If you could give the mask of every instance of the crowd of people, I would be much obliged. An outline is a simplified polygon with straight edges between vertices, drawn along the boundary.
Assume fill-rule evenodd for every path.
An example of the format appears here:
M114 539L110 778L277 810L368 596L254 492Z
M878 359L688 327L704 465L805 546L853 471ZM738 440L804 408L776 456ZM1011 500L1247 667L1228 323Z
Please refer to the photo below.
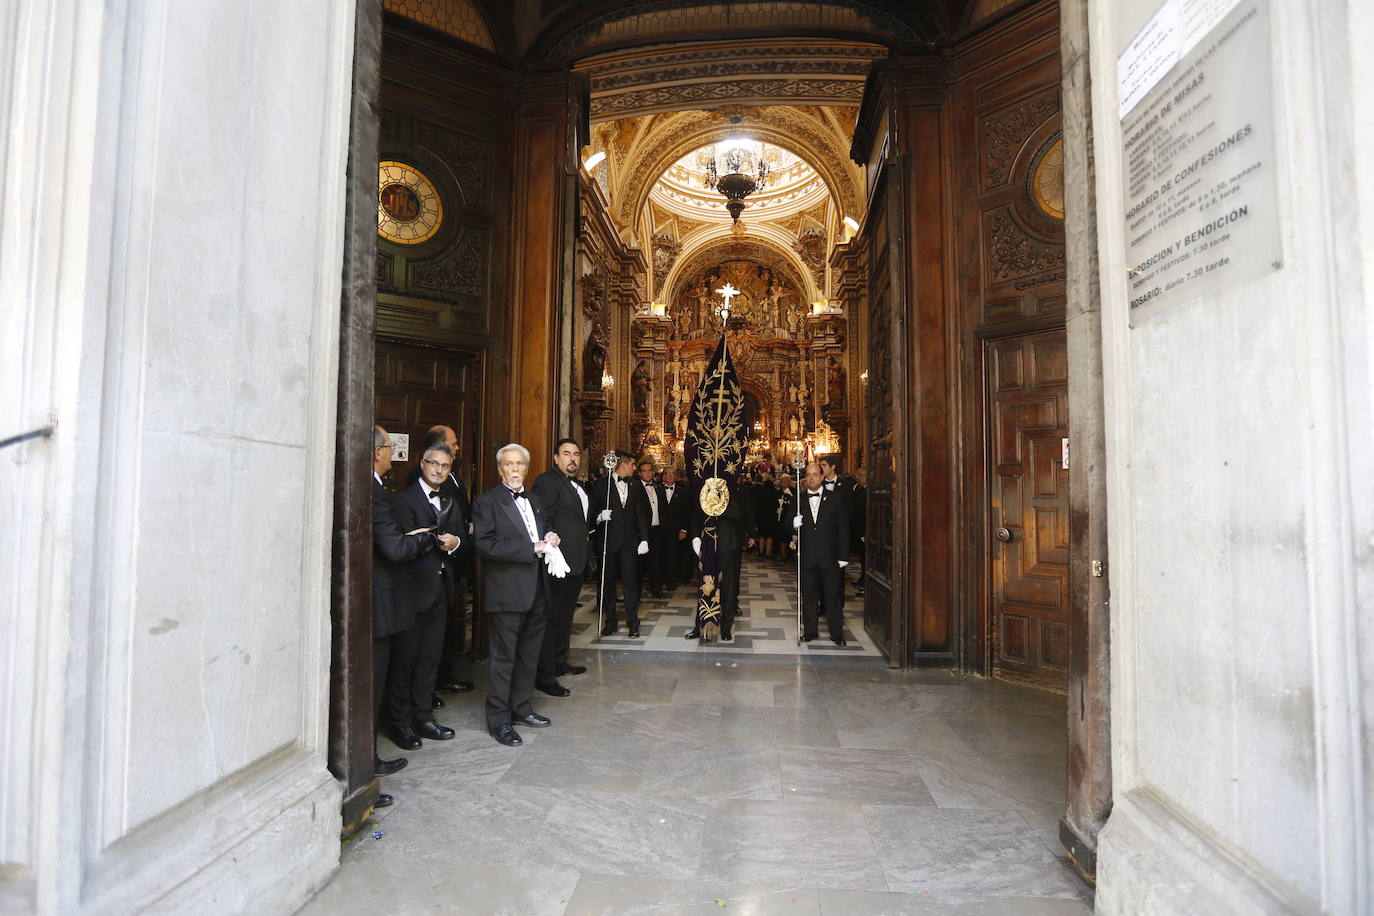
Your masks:
M443 742L456 734L433 716L447 695L474 691L474 682L459 678L466 653L467 592L479 573L489 661L484 723L494 740L512 748L524 743L515 726L542 728L552 723L531 706L536 691L558 698L572 693L559 679L586 673L568 658L572 624L584 580L597 582L602 638L619 634L622 604L627 638L640 638L639 604L644 586L655 598L671 594L680 584L697 581L697 557L708 518L678 470L616 451L612 468L586 472L580 443L568 437L555 444L549 468L530 481L531 455L519 444L504 445L495 455L500 484L473 497L454 470L457 438L447 425L429 429L411 473L390 492L383 480L391 471L393 443L386 428L374 427L373 566L373 700L379 730L402 750L418 750L426 739ZM745 551L776 562L797 560L802 605L802 640L815 641L823 615L833 644L844 647L843 609L847 567L863 554L866 495L864 472L844 478L839 456L827 456L805 467L799 487L789 475L762 468L737 479L733 495L713 526L719 560L720 640L730 643L739 609L740 566ZM374 753L377 776L391 775L408 764L406 758L384 759ZM686 638L703 638L700 619ZM392 796L381 794L376 806L392 805Z

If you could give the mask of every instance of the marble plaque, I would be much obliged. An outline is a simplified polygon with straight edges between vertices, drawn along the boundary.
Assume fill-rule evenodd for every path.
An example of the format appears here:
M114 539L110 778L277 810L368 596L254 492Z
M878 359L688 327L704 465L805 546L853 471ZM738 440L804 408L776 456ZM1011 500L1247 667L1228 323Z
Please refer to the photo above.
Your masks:
M1173 31L1168 32L1157 15L1132 44L1151 48L1159 61L1135 60L1133 73L1122 72L1123 91L1136 91L1143 80L1155 82L1122 119L1126 235L1130 320L1132 325L1170 308L1236 286L1280 267L1282 254L1276 186L1270 68L1268 0L1242 0L1219 19L1203 17L1188 3L1165 4L1190 7L1172 12ZM1182 51L1161 78L1156 72L1161 61L1167 63L1170 46ZM1217 22L1209 31L1198 33L1197 23ZM1214 13L1225 4L1219 2L1205 7ZM1185 34L1180 23L1193 24Z

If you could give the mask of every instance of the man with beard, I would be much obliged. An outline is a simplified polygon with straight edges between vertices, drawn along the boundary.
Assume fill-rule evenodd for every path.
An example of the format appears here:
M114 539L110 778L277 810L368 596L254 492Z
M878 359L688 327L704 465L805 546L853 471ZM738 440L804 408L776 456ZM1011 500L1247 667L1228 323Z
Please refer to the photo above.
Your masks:
M529 464L529 451L513 442L496 451L496 460L502 483L480 495L473 502L474 538L478 555L482 558L482 585L488 625L490 663L485 716L488 730L498 743L512 747L524 743L513 724L539 728L549 726L552 720L534 712L531 702L547 613L543 568L545 551L559 546L560 536L548 528L538 499L525 491L524 480Z
M536 477L533 489L550 529L558 535L559 547L571 570L561 578L544 572L548 609L535 683L536 688L549 696L566 697L572 692L558 682L557 677L585 674L586 666L569 664L568 657L572 621L589 556L589 497L576 478L581 458L580 446L575 439L564 438L557 443L553 456L554 466Z

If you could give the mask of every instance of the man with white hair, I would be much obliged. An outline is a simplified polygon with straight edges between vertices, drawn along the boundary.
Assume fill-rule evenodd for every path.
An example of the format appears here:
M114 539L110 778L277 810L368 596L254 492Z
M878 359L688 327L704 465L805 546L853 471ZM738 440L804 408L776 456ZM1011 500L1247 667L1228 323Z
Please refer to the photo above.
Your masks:
M527 449L513 442L497 450L496 459L502 483L473 499L472 507L475 549L483 561L481 573L488 626L490 666L485 714L488 730L499 743L513 747L524 743L513 727L516 723L532 727L547 727L551 720L534 712L531 702L547 613L542 567L545 551L559 545L559 534L550 530L538 499L523 487L531 458Z

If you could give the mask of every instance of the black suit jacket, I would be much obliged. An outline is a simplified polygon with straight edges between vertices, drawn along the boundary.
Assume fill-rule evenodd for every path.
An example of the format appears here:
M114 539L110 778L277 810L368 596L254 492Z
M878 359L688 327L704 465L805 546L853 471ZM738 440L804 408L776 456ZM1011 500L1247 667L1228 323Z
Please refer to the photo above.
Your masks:
M746 543L755 536L755 522L751 500L745 489L741 488L732 493L726 509L717 519L717 551L742 550ZM706 522L706 514L697 503L694 507L692 537L700 537Z
M683 482L675 484L673 498L670 503L666 502L666 488L660 484L660 507L666 506L666 511L661 510L664 523L672 533L672 537L676 540L678 531L691 532L692 514L695 501L689 485Z
M597 533L594 543L599 550L604 531L607 551L614 552L627 548L635 549L641 541L647 541L649 536L649 507L641 482L632 477L627 482L627 502L622 506L617 487L613 481L608 485L605 479L596 481L590 492L590 516ZM595 520L604 508L610 508L613 513L611 521L604 525L597 525ZM606 504L608 491L610 503Z
M812 519L807 492L803 486L799 491L802 507L803 526L798 533L802 567L835 567L838 561L848 559L849 549L849 510L843 497L823 490L817 519ZM791 530L797 511L796 498L789 501L784 522Z
M418 608L407 600L402 587L410 567L417 558L434 549L434 540L427 534L406 535L396 519L389 492L374 478L372 517L373 555L372 588L373 638L383 638L402 631L413 623Z
M445 510L438 520L418 480L393 495L392 502L397 522L403 532L421 528L433 528L437 532L454 534L460 538L460 548L451 555L437 549L428 552L418 559L407 575L405 583L409 598L414 603L416 611L430 606L437 600L442 589L451 601L455 578L462 574L462 547L469 539L466 522L460 507L454 499L444 500Z
M475 497L472 504L475 550L482 560L481 571L485 611L528 613L537 599L544 560L535 553L534 546L511 492L502 484ZM530 493L528 501L534 513L536 530L541 540L548 529L537 494Z
M589 533L595 516L584 517L582 503L577 493L583 489L578 481L568 477L556 468L549 468L535 479L533 493L537 496L544 516L552 531L556 532L560 539L559 548L571 568L569 575L580 579L586 570L589 556ZM591 500L588 496L588 512L591 512Z

